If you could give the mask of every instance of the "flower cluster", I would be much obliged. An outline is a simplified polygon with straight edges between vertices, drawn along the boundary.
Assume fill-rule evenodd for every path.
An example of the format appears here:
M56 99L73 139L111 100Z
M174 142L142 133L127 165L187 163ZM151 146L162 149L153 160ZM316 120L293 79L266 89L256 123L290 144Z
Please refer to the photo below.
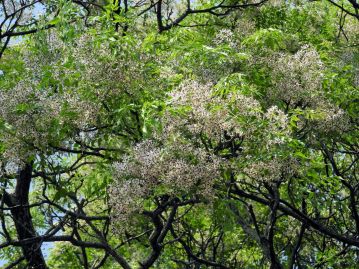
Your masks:
M189 144L178 141L174 144L169 144L160 146L150 139L146 141L136 144L131 155L127 156L120 162L114 164L113 167L115 182L110 189L110 202L114 211L114 219L124 221L130 218L133 214L141 212L144 200L155 194L160 195L164 188L167 195L189 195L193 194L208 198L212 193L213 186L215 179L219 177L222 160L200 148L196 148Z
M64 136L65 132L61 132L62 129L66 129L66 133L70 136L75 134L75 133L95 124L99 109L99 104L87 100L78 92L65 88L60 92L53 89L51 87L42 89L34 86L34 83L29 79L24 79L18 83L11 89L0 91L0 118L5 122L6 132L2 132L1 140L5 145L6 150L3 157L10 160L15 159L24 159L33 154L33 150L45 147L56 138L60 140L70 138Z
M243 170L244 174L245 174L252 180L260 182L264 182L269 183L281 181L286 179L296 174L299 168L298 162L293 158L281 158L275 157L269 160L254 160L250 161L248 165Z
M111 105L120 102L124 98L136 98L136 94L145 87L151 88L152 80L145 77L144 65L148 62L147 56L140 53L135 56L129 52L135 48L128 49L126 41L117 49L127 53L116 55L109 42L99 42L94 35L82 34L75 44L67 46L55 29L45 32L43 38L47 48L40 51L36 49L24 50L24 66L26 70L22 76L22 80L10 89L0 91L0 117L6 124L8 131L3 134L1 138L7 149L4 155L8 158L26 158L34 153L34 149L45 149L50 142L61 143L65 141L74 139L79 133L89 130L99 122L99 118L108 115L108 111L112 109ZM132 42L136 49L141 43ZM133 57L141 57L141 59L133 59ZM109 103L111 107L104 107Z
M344 110L340 108L333 105L326 105L326 106L318 108L317 113L319 118L314 119L312 122L313 127L318 131L324 133L330 133L337 132L341 133L346 131L350 128L350 124L349 117Z
M218 142L225 134L232 135L242 135L250 133L254 127L247 123L252 119L260 116L260 105L254 98L238 93L232 93L225 97L221 97L216 94L211 84L200 84L195 81L187 81L180 86L177 90L171 93L172 99L172 106L177 109L183 108L188 110L185 117L176 117L169 115L166 122L165 133L170 133L174 130L178 130L180 126L184 127L194 135L204 135Z
M270 64L273 69L273 83L275 88L269 90L268 95L271 103L275 103L279 100L283 101L286 105L288 109L297 109L302 110L302 114L313 114L313 116L307 117L301 117L301 121L298 124L302 130L314 134L312 138L317 136L318 132L322 133L343 132L348 129L349 119L345 111L333 104L326 96L322 88L324 66L319 56L318 52L308 46L304 46L298 52L293 55L281 54L278 59L272 59Z
M291 131L288 124L288 118L287 114L286 114L276 106L271 106L266 112L263 116L265 120L267 120L268 124L266 129L265 132L268 136L267 143L268 146L270 146L284 143L286 138L290 135Z
M355 52L354 52L350 50L344 50L340 56L340 61L339 63L341 68L345 69L348 65L352 67L353 83L354 87L359 87L359 62L356 56Z
M237 44L235 40L235 37L232 31L228 29L221 29L215 36L215 37L213 40L214 44L218 46L219 45L227 44L231 47L234 48L238 45Z
M276 88L270 90L269 95L272 100L281 100L283 101L292 107L300 106L304 106L316 103L318 99L321 99L322 75L324 67L317 51L307 46L303 46L298 52L293 55L280 54L278 60L272 60L272 64L274 77L273 83Z
M23 124L27 124L38 125L37 118L44 117L46 123L46 119L65 118L61 114L65 109L70 111L78 117L74 117L74 123L79 129L93 120L93 115L96 114L97 109L96 105L86 100L78 93L71 91L67 91L60 93L48 89L44 90L35 88L29 83L25 81L21 81L13 88L9 90L4 90L0 91L0 105L1 103L0 113L1 117L8 123L14 126L23 126Z
M243 38L251 34L256 30L256 26L254 21L248 18L243 17L236 22L236 26L234 31L236 35L242 38Z

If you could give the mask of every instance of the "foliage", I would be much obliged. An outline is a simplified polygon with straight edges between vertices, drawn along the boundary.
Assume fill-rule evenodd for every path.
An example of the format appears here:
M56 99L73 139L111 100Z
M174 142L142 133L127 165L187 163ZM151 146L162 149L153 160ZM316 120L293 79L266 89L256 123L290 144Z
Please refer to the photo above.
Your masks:
M359 31L356 0L341 4L336 1L160 1L39 1L26 3L8 0L1 8L7 28L0 36L2 47L0 66L0 223L0 259L5 260L11 268L323 268L357 268L359 257L358 145L359 53L356 42ZM21 9L35 8L41 4L43 14L25 19ZM23 36L16 44L7 45L13 36Z

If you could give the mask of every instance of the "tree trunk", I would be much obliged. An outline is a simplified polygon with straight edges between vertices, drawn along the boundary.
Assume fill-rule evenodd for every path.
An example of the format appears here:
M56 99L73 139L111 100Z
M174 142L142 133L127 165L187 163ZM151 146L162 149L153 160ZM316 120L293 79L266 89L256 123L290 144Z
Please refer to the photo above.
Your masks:
M11 211L12 217L14 221L15 227L17 232L18 240L22 240L32 238L37 236L36 232L33 225L32 218L30 213L29 202L29 195L31 179L32 168L32 164L27 164L20 172L17 179L16 184L15 192L11 196ZM47 267L41 249L41 242L29 242L31 243L22 244L21 246L23 254L28 263L28 268L35 269L46 269Z

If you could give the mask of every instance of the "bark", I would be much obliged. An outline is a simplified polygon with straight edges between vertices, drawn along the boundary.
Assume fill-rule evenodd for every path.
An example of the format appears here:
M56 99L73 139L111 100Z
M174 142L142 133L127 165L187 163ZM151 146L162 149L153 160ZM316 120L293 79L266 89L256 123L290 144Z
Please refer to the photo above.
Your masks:
M22 240L32 238L37 236L35 229L33 225L32 218L30 211L29 204L29 195L31 179L32 168L32 164L27 164L19 173L16 183L16 187L14 193L10 195L11 206L11 213L15 226L17 232L18 240ZM21 245L22 251L25 258L28 264L28 268L35 269L46 269L47 267L41 249L41 242L35 241L36 242L25 243Z

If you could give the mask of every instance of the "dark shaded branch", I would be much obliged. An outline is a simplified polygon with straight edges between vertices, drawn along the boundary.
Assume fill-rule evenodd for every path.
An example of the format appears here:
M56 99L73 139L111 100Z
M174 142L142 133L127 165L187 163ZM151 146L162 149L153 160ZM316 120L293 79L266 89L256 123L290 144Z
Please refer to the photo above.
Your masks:
M204 265L209 266L216 268L223 269L229 269L229 268L221 264L203 259L194 254L191 249L184 240L177 236L177 234L174 229L175 228L171 227L170 230L174 238L178 238L178 240L177 240L182 246L189 257L190 257L197 262Z
M288 269L294 269L296 259L299 252L299 249L301 245L302 240L304 236L306 228L306 225L303 223L302 223L299 234L298 235L297 240L290 257L288 265Z
M152 250L150 254L144 261L140 263L141 269L150 268L159 257L163 248L163 242L174 220L177 211L178 205L176 204L177 198L170 202L174 202L175 203L165 224L164 225L161 219L161 214L166 208L166 204L160 206L153 212L146 212L145 214L150 217L155 227L154 230L150 236L149 239Z
M221 16L226 15L232 11L239 9L243 9L251 7L259 7L269 0L262 0L256 3L234 4L224 4L225 1L223 1L217 5L213 6L209 8L201 9L192 9L190 5L190 1L187 2L187 9L178 17L170 23L165 25L163 24L162 7L162 0L158 0L156 7L156 14L159 33L170 29L178 25L191 14L199 14L208 13L217 16ZM226 10L222 13L217 13L214 11L222 9Z
M352 237L343 235L338 233L306 215L306 214L302 212L285 201L280 199L278 207L279 210L303 223L305 223L312 228L318 232L328 236L339 241L343 243L350 244L348 245L359 247L359 239ZM233 193L241 197L250 199L264 205L270 206L270 201L256 195L248 193L237 188L234 190L232 190ZM236 198L234 195L232 198Z
M359 21L359 16L358 11L359 7L356 5L358 5L355 1L351 0L347 0L350 2L351 2L351 3L355 10L355 13L352 12L345 8L344 7L343 5L340 5L333 0L326 0L341 10L349 15L354 17L358 19Z

